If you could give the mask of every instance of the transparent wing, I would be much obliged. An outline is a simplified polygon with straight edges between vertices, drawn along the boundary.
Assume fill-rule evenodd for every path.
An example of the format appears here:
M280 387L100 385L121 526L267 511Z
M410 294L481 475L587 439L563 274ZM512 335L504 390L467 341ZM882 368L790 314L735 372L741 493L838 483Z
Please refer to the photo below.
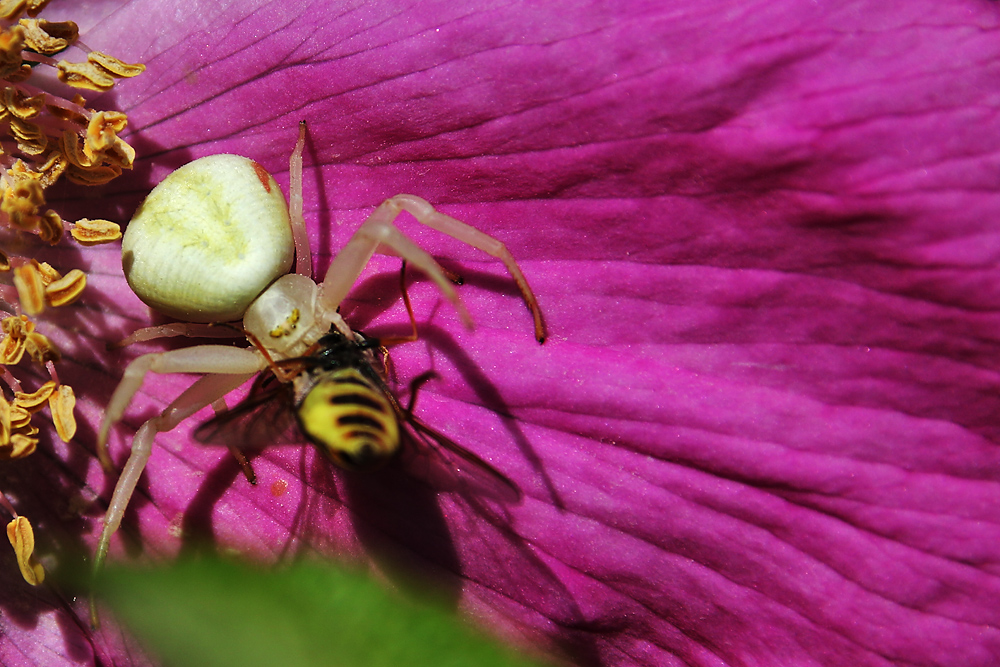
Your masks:
M404 447L401 456L403 465L409 473L427 482L437 490L456 491L513 503L520 502L521 493L515 484L485 461L446 436L426 425L411 413L400 411L400 422L408 427L409 447Z
M401 427L400 431L405 440L401 449L400 458L403 468L411 475L426 482L434 489L444 491L458 491L477 496L515 503L521 500L521 492L514 483L488 463L446 436L427 425L413 414L415 400L421 386L438 375L434 371L429 371L420 375L411 382L409 403L405 408L377 373L373 373L372 380L390 400Z
M268 371L258 376L246 398L232 408L222 412L198 426L193 432L194 439L204 444L217 444L233 446L239 449L258 449L273 444L301 443L305 439L299 434L295 418L293 400L293 388L291 383L281 382Z

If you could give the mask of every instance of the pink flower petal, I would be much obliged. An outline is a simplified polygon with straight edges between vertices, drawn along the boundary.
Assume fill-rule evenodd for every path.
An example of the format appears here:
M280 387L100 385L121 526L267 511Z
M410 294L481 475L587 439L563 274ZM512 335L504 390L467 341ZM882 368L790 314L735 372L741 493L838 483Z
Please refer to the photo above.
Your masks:
M392 351L402 381L432 367L441 375L421 393L419 417L492 463L522 489L519 505L445 488L440 494L395 469L363 478L336 472L309 448L273 448L254 460L261 484L250 488L225 453L189 443L189 424L160 438L115 558L174 554L208 532L217 547L275 560L304 551L372 560L376 567L422 572L453 592L457 605L507 636L587 664L992 665L1000 661L998 493L996 219L997 5L981 2L798 5L774 2L493 5L318 3L305 9L274 3L187 3L182 14L157 2L132 0L93 28L87 43L150 65L146 74L121 86L109 104L128 111L141 165L98 202L71 191L66 206L124 220L152 184L187 160L219 151L251 155L287 183L286 162L300 118L309 121L305 209L320 270L383 197L411 191L504 241L523 266L544 307L552 337L542 348L532 341L528 315L497 263L406 222L404 229L468 278L461 291L479 326L469 334L426 283L412 289L423 340ZM151 320L126 290L112 249L85 253L97 295L65 317L68 374L82 378L83 448L59 448L33 465L62 469L47 482L60 500L86 482L106 499L111 485L90 458L93 428L131 350L112 357L76 330L110 341ZM376 334L406 329L392 259L361 281L343 308L351 324ZM114 442L117 461L134 429L186 386L184 378L152 377ZM69 531L92 545L102 510L94 505Z

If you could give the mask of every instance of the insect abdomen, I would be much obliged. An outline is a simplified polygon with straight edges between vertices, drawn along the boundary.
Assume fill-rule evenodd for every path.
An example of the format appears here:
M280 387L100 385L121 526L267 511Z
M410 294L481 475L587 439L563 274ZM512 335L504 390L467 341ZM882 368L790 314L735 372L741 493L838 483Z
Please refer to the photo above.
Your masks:
M297 409L298 418L303 432L329 456L336 464L349 469L374 467L390 458L399 448L399 426L394 408L381 390L355 368L342 368L324 376L306 395Z

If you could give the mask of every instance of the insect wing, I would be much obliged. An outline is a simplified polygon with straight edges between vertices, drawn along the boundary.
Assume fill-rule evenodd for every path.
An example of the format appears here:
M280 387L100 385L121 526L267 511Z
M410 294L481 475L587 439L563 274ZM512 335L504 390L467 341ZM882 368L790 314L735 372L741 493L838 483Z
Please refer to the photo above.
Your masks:
M258 376L246 398L231 409L221 412L198 426L193 433L194 438L203 444L214 444L233 445L240 449L257 449L273 444L283 444L301 442L302 438L298 433L293 406L293 388L291 384L280 382L269 372Z
M404 448L403 462L409 473L428 482L436 489L454 491L515 503L521 499L520 490L511 481L485 461L446 436L434 430L412 415L402 413L399 420L409 427L408 431L413 447Z

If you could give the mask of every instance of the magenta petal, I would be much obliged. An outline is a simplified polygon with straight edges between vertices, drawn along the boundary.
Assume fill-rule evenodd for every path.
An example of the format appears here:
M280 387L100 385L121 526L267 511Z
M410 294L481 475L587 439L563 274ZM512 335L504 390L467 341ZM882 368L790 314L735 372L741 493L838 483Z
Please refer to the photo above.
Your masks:
M188 442L189 425L160 437L126 532L139 537L115 557L174 553L208 530L217 546L275 560L303 550L370 560L379 568L422 572L455 594L456 604L503 634L587 665L993 665L1000 662L1000 529L997 271L998 4L968 1L889 3L574 3L491 5L360 3L186 3L183 13L152 0L132 0L92 29L88 44L149 65L148 73L121 86L112 103L128 111L140 161L135 173L111 184L106 202L67 201L125 218L151 184L184 161L215 152L253 156L287 184L286 162L300 118L309 121L305 210L320 268L383 197L411 191L504 241L522 264L544 307L552 337L542 348L531 339L529 318L498 264L405 222L405 230L468 277L461 291L478 325L472 334L423 282L412 290L424 339L392 351L402 381L432 367L442 376L421 394L417 414L496 466L523 490L519 505L446 488L439 494L393 469L365 479L335 472L309 448L275 448L254 460L262 484L249 487L224 453ZM146 310L127 293L112 251L85 254L110 315L77 309L77 325L111 340L150 320ZM406 327L389 259L343 304L349 322L377 334ZM113 358L66 335L77 369L108 369L84 397L86 452L104 402L130 352ZM150 380L114 442L117 461L134 429L187 385L182 377ZM65 454L106 499L110 483L79 449ZM92 545L101 509L95 505L78 528Z

